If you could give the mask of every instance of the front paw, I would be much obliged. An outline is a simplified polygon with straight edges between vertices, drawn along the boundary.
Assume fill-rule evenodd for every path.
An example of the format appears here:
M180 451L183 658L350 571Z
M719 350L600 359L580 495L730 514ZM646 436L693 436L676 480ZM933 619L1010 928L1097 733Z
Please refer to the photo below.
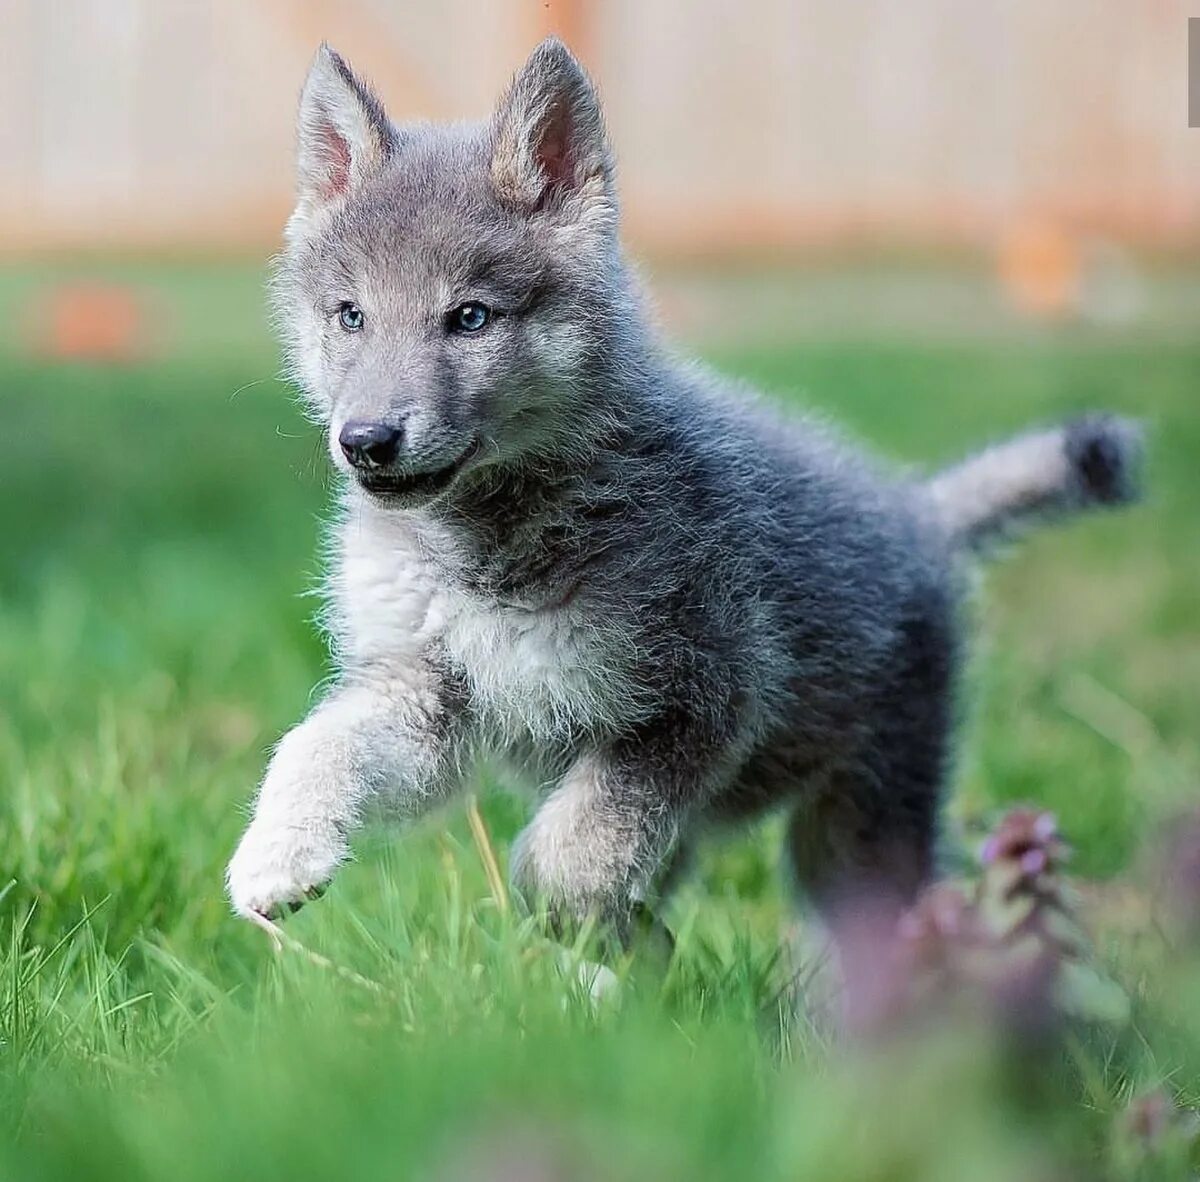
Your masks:
M306 901L319 896L348 853L344 839L338 833L297 826L268 826L255 821L244 835L228 867L226 877L227 891L235 912L243 916L279 917L299 909Z

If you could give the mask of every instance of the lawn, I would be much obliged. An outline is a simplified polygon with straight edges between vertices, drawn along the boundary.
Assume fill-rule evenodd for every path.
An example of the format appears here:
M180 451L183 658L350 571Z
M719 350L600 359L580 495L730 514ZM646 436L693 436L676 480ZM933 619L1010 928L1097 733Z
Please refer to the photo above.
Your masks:
M403 836L372 833L326 897L288 922L294 942L277 955L261 934L228 916L221 878L270 743L303 712L329 667L312 619L327 478L321 444L295 408L261 328L256 276L211 270L134 279L198 325L145 362L106 366L49 362L24 354L14 332L0 353L0 951L0 1179L427 1177L437 1179L983 1179L1189 1176L1175 1138L1143 1136L1123 1113L1132 1098L1163 1083L1181 1106L1200 1101L1200 979L1184 952L1164 953L1148 901L1164 825L1195 803L1200 780L1200 345L1129 332L1113 337L1067 330L908 344L878 337L726 350L712 361L839 421L902 462L937 463L1008 429L1102 405L1147 417L1154 430L1146 505L1036 537L993 568L977 597L978 639L949 831L952 863L969 868L980 835L1007 806L1026 801L1054 811L1075 850L1070 872L1087 883L1097 960L1133 1002L1128 1020L1077 1025L1015 1055L981 1024L953 1022L866 1045L832 1045L825 1030L793 1012L793 921L775 871L775 826L713 845L669 914L679 942L669 967L633 959L618 1003L594 1007L550 945L496 897L465 811L455 808ZM503 785L480 784L482 821L501 862L531 806ZM21 311L21 281L0 282L0 310Z

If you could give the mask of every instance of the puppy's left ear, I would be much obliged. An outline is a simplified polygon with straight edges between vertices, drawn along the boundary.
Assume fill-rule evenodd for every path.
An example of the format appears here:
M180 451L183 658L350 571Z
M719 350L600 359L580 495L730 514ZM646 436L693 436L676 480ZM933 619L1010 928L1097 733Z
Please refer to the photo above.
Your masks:
M397 147L397 134L378 99L331 47L324 43L314 57L301 95L297 132L297 204L288 229L289 237L300 236L320 214L340 204L369 178L382 169Z
M504 200L530 212L544 208L579 212L600 206L615 212L612 163L597 93L583 68L560 40L551 37L541 43L518 73L498 106L492 124L493 146L491 173L495 189Z

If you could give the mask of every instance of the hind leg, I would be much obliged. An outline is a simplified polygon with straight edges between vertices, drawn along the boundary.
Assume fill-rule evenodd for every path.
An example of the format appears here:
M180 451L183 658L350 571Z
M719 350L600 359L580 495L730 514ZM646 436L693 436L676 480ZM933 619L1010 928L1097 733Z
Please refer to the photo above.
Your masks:
M891 754L831 772L826 781L796 808L789 822L787 848L798 885L824 914L836 909L843 902L871 899L897 907L909 903L933 873L941 789L941 765L922 762L907 763Z
M904 727L883 737L856 763L837 768L810 789L791 817L786 841L798 884L814 905L823 923L800 925L795 934L796 976L794 998L798 1013L823 1028L868 1025L887 1003L889 984L887 954L900 915L934 873L940 799L945 768L946 727L933 718L915 730Z
M879 689L872 726L851 757L838 761L801 801L790 822L788 844L798 883L826 913L849 898L899 906L907 905L933 874L941 800L948 769L953 712L954 638L949 616L937 617L909 625L892 680Z

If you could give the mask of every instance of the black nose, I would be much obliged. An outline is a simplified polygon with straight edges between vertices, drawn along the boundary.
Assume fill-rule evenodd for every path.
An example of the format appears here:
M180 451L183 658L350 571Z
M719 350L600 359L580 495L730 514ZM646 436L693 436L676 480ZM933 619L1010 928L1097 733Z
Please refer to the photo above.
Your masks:
M372 422L348 421L342 428L339 435L339 444L348 461L356 468L371 469L384 467L392 463L396 456L402 435L401 429L384 423Z

